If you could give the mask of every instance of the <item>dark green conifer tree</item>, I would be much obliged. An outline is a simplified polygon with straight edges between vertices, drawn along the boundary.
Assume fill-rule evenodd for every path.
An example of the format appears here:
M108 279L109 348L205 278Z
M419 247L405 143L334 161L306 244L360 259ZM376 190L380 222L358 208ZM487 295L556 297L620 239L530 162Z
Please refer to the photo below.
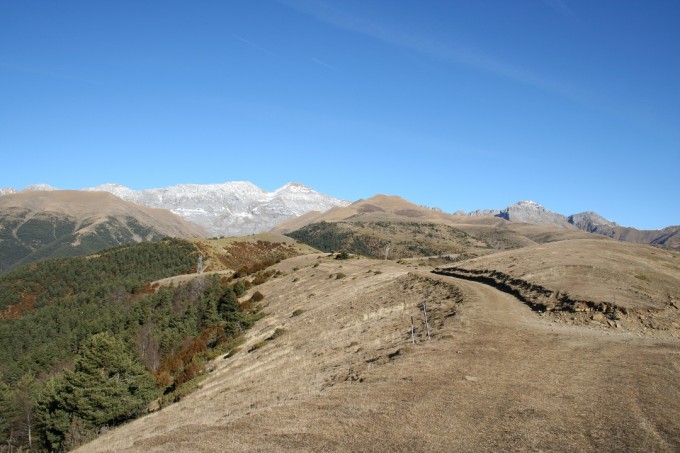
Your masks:
M124 343L108 332L104 332L93 336L83 344L74 362L74 369L65 371L62 377L49 384L39 403L38 412L41 426L47 434L46 447L50 449L58 449L75 446L79 440L86 440L88 433L93 433L103 426L110 426L119 424L138 415L157 394L153 376L145 368L127 349Z

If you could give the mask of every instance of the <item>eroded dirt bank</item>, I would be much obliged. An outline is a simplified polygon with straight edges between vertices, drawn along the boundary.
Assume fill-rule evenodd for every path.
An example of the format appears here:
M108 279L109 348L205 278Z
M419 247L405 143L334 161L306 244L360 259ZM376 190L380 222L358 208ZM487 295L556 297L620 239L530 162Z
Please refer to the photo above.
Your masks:
M447 268L438 268L432 271L436 274L483 283L513 296L537 312L551 314L553 319L571 324L581 324L588 323L613 328L646 332L650 329L672 333L680 332L680 308L673 298L669 298L665 308L634 308L622 306L612 302L603 302L574 297L570 293L552 289L523 279L514 277L494 269L467 269L451 267Z

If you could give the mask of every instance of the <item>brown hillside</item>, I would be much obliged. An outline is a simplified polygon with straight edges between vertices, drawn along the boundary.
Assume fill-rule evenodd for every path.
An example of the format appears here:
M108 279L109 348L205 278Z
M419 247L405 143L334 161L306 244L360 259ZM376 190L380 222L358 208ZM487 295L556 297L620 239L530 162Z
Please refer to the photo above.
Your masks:
M680 306L680 253L665 250L646 245L633 244L610 240L571 240L538 245L468 260L452 267L440 270L444 274L483 282L514 293L528 300L539 310L555 311L563 320L580 321L586 319L614 325L621 328L651 327L668 330L680 328L679 310Z
M0 210L15 208L20 208L35 213L53 213L74 218L81 222L87 220L92 227L98 223L112 217L133 217L143 224L153 226L162 234L174 237L196 237L205 236L206 232L200 227L184 220L180 217L167 210L142 207L133 203L125 201L107 192L95 192L64 190L44 191L25 192L7 195L0 197Z
M176 404L107 433L79 450L85 452L154 451L364 451L381 452L404 451L446 452L453 451L677 451L680 447L680 344L677 326L667 330L623 325L617 328L601 322L571 325L555 313L537 313L516 298L484 283L431 274L426 270L382 260L357 259L337 260L325 255L306 255L285 260L275 267L285 274L260 285L267 314L246 336L246 343L233 357L217 359L214 370L197 391ZM474 260L468 267L487 266L493 258L506 271L549 284L555 276L531 277L545 267L568 280L576 261L585 266L607 266L621 262L621 274L637 269L649 278L650 287L663 280L666 290L680 287L677 254L657 254L653 248L617 248L614 241L575 241L572 249L564 242L531 247ZM608 280L590 280L589 292L597 294ZM630 297L629 309L646 309L649 303ZM424 302L429 313L430 341L420 307ZM415 337L410 336L411 318L415 321ZM556 268L562 258L564 267Z
M595 232L609 237L623 241L646 244L655 244L662 245L671 249L680 250L680 226L670 226L661 230L639 230L634 228L617 226L604 226L596 229Z
M404 241L402 237L389 235L375 230L375 223L386 222L408 224L418 223L444 225L460 230L478 241L467 250L468 254L480 254L479 242L485 243L487 247L493 250L509 250L543 243L576 239L593 239L604 240L604 237L573 229L567 230L548 225L534 225L525 223L508 221L497 217L482 217L447 214L435 209L419 206L396 196L378 195L366 200L360 200L344 208L336 207L324 213L311 213L282 223L274 231L289 233L319 222L341 223L372 224L374 229L373 234L380 236L384 243L391 240L393 244ZM451 249L452 253L466 252L458 247ZM427 238L415 237L413 239L422 243ZM356 229L348 225L345 229ZM446 246L439 250L448 250Z
M453 216L445 214L437 210L416 205L398 196L386 195L377 195L366 200L360 200L345 207L335 207L324 213L312 212L291 220L284 222L273 230L279 232L289 232L300 228L308 224L322 221L333 222L351 219L364 221L379 220L411 220L430 221L446 219Z
M220 271L227 270L236 271L242 268L247 268L267 262L271 263L304 254L312 253L317 251L303 244L296 243L292 238L276 233L261 233L255 235L214 239L197 239L193 241L201 252L204 258L204 271Z

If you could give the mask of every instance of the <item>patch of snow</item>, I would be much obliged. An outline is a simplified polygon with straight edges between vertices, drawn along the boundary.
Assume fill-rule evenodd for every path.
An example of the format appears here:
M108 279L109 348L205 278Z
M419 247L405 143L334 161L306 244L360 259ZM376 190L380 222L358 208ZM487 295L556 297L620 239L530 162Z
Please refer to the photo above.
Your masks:
M34 184L36 185L32 185L25 187L22 191L22 192L43 191L52 191L57 190L57 189L47 184Z
M194 223L203 226L214 235L237 236L268 231L285 220L302 215L311 211L325 211L335 206L348 206L350 202L319 193L301 183L289 183L272 192L268 192L248 181L233 181L220 184L181 184L164 188L133 190L119 184L105 184L83 190L101 190L110 192L121 198L144 206L167 209Z

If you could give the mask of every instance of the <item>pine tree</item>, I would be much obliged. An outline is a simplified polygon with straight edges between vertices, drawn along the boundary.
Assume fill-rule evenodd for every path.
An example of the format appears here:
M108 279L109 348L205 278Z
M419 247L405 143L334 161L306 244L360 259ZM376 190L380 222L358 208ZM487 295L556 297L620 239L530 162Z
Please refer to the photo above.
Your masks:
M62 377L52 382L47 388L39 402L37 411L41 427L46 433L45 446L50 449L58 449L75 446L100 427L115 425L132 418L142 412L144 408L157 394L153 376L128 352L124 343L109 333L105 332L95 335L85 342L75 360L74 369L65 371Z
M83 346L75 361L74 370L65 372L66 393L72 397L71 403L80 417L96 426L119 423L137 415L154 396L156 391L152 375L128 351L124 343L108 333L100 333L90 338Z
M13 428L13 422L18 413L18 411L10 388L0 380L0 441L5 445L14 445L15 441L15 433Z

